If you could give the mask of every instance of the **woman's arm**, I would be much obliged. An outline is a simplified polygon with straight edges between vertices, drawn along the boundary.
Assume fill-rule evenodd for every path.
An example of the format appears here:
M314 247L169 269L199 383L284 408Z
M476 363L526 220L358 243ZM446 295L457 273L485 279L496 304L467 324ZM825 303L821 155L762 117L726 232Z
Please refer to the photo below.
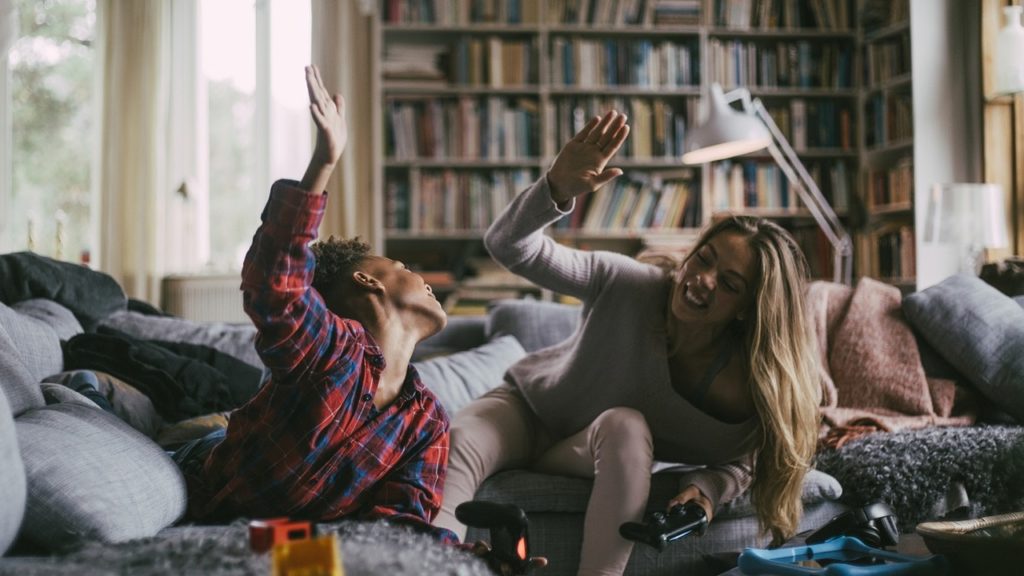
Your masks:
M548 173L533 186L516 197L491 226L485 236L485 245L494 259L508 269L543 287L586 300L596 287L597 259L593 253L566 248L542 233L546 227L573 210L575 197L596 190L623 173L619 168L607 168L607 163L622 145L629 132L625 116L613 110L602 117L595 117L562 149Z

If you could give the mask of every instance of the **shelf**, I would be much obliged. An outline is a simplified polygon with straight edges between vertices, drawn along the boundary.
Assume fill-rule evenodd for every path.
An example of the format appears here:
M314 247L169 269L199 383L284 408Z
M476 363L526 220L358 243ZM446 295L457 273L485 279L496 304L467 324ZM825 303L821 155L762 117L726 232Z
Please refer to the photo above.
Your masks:
M644 87L613 85L609 86L563 86L553 85L544 91L553 96L590 96L596 94L604 96L639 96L660 97L683 96L700 97L700 87Z
M740 207L736 209L728 209L724 210L718 209L713 210L713 217L730 215L751 216L764 218L787 219L815 219L809 210L805 209L763 208ZM835 210L838 217L843 218L847 216L847 211Z
M854 41L857 36L856 31L848 30L824 30L800 28L782 29L744 29L713 28L708 31L708 36L712 38L745 38L778 40L809 39L831 40Z
M384 80L382 87L387 99L402 99L395 96L411 96L422 95L427 96L450 95L520 95L525 94L536 95L540 90L540 86L532 85L494 87L483 85L463 85L447 83L422 83Z
M838 148L813 148L815 149L795 150L798 157L803 158L844 158L855 159L858 155L856 150L846 150ZM764 159L772 158L770 154L766 152L754 152L738 158Z
M763 98L820 98L841 99L845 98L854 99L858 97L857 91L852 88L841 88L837 89L825 88L776 87L761 87L753 86L749 88L752 96ZM735 86L728 88L723 88L727 91L735 88Z
M537 26L532 24L475 23L463 25L442 25L427 23L408 23L394 24L388 23L381 26L382 33L388 37L415 36L422 36L426 33L431 35L442 34L460 35L469 34L480 34L510 36L537 36Z
M906 203L893 204L876 206L869 208L869 216L876 217L899 215L905 215L912 214L913 210L913 205L908 202Z
M868 32L865 32L863 42L866 44L893 37L903 33L909 33L910 29L910 22L901 22Z
M482 240L485 230L452 230L442 231L438 230L422 231L414 231L399 229L384 229L385 235L389 241L394 240L419 241L446 240L460 241L465 240Z
M537 158L507 159L473 159L451 158L415 159L407 160L389 158L384 160L384 168L445 168L470 169L535 168L541 166L541 161Z
M907 73L902 75L892 78L880 84L865 87L865 92L870 94L871 93L892 91L905 89L909 91L912 87L912 73Z
M601 37L614 36L630 36L679 38L687 36L698 37L702 31L700 26L655 26L645 27L624 25L624 26L590 25L573 25L555 24L549 25L546 29L549 34L560 35L597 36Z
M904 152L912 150L914 142L912 138L893 142L878 146L878 145L870 147L866 149L867 154L874 156L878 156Z

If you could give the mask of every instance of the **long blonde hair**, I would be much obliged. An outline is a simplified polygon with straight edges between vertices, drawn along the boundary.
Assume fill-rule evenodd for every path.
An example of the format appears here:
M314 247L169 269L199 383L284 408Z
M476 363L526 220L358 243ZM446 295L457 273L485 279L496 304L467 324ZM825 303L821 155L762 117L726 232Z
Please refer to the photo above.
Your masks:
M756 456L751 492L752 500L762 532L770 532L776 545L795 534L802 514L802 485L815 453L819 420L820 387L817 379L816 358L806 316L805 300L809 268L802 252L788 231L770 221L755 217L731 216L713 224L703 234L687 259L714 236L729 230L745 236L754 251L757 264L752 309L740 323L744 342L749 358L751 392L760 421L762 442Z

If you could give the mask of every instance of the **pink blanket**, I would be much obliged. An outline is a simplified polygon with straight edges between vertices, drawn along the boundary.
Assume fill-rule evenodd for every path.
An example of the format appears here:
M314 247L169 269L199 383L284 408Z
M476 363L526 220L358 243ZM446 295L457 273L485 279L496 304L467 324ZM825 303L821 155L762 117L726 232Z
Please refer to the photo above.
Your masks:
M974 423L976 416L976 403L970 390L957 386L952 380L926 378L915 338L901 311L901 293L896 287L863 277L854 288L830 282L812 282L809 292L809 317L816 335L820 357L822 394L822 444L837 447L854 437L873 431L891 431L937 425L965 426Z

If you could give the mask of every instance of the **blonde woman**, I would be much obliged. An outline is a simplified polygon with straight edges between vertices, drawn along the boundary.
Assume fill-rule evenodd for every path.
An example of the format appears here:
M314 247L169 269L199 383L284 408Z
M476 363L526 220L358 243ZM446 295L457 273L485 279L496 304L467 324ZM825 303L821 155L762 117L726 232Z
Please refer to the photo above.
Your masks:
M714 510L750 488L762 529L779 542L795 533L802 512L800 498L803 478L811 463L818 427L818 382L804 308L807 267L801 252L787 232L766 220L735 217L720 221L707 229L681 265L670 273L619 254L579 251L557 244L542 230L573 210L575 197L593 192L623 172L606 166L630 132L624 116L614 111L592 120L564 147L545 177L518 196L490 228L484 240L493 257L507 268L541 286L582 300L582 326L569 340L529 355L508 370L505 383L458 413L453 422L448 477L437 524L464 537L466 529L453 516L456 505L471 499L481 482L495 472L515 466L594 479L586 514L579 575L621 575L633 547L617 533L621 523L641 520L648 497L653 460L704 466L682 476L679 494L664 505L694 501L713 519Z

